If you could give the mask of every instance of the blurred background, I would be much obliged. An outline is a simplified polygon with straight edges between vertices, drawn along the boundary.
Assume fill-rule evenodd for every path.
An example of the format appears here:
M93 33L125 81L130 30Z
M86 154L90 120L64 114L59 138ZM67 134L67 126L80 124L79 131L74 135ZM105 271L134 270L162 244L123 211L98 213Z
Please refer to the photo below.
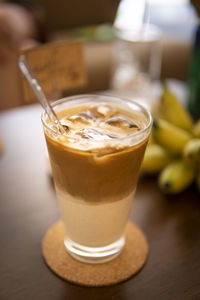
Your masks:
M198 28L198 17L199 1L181 0L120 0L103 0L99 1L89 0L82 1L76 0L70 1L59 0L55 1L41 0L26 0L4 1L0 0L0 111L24 105L20 74L17 65L17 60L21 50L32 48L42 44L57 41L79 39L84 39L84 60L88 81L85 88L62 91L62 96L80 93L99 91L115 91L131 97L142 97L150 99L159 97L159 88L160 80L167 79L172 79L187 86L190 76L189 67L191 63L196 32Z

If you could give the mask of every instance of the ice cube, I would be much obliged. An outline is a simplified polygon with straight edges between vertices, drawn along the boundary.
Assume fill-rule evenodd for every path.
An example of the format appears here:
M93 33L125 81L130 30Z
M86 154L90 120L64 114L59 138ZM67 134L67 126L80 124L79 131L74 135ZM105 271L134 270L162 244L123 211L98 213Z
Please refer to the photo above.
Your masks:
M73 129L73 123L68 120L69 119L64 118L60 120L61 125L63 126L66 132L68 132L72 127Z
M129 120L122 116L115 116L108 118L105 122L108 124L112 126L116 126L123 129L127 129L132 128L138 130L139 130L139 129L138 125Z
M81 112L69 117L69 120L72 122L78 122L86 124L89 124L91 120L95 119L96 117L92 112L88 110L88 111Z
M92 128L85 128L83 129L79 130L81 131L76 132L76 135L78 135L85 139L89 139L100 140L98 141L103 140L109 140L117 137L113 134L108 133L110 134L108 134Z
M107 117L107 118L111 116L115 111L114 108L113 109L110 105L106 104L102 104L104 103L96 105L95 105L90 108L90 111L98 117L103 118Z
M68 125L64 124L61 124L65 130L66 132L70 130L68 129L70 129Z

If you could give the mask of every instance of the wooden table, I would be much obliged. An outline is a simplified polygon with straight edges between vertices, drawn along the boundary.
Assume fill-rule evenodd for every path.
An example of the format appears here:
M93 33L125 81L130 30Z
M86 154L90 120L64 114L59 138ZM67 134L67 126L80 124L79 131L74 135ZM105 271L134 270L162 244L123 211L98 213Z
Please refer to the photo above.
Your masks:
M150 247L150 253L147 263L138 275L120 284L114 286L98 288L89 288L78 286L64 281L54 275L46 266L41 255L41 241L47 229L60 218L53 186L48 174L45 152L45 145L40 118L41 108L35 104L30 106L8 111L0 114L0 135L4 144L4 151L0 158L0 189L1 201L0 218L1 222L0 231L1 244L0 249L0 300L27 300L31 299L48 300L75 299L100 300L159 299L200 299L200 197L196 190L192 187L178 196L168 197L162 195L156 186L156 179L141 179L139 183L137 193L133 204L130 218L143 229L147 236Z

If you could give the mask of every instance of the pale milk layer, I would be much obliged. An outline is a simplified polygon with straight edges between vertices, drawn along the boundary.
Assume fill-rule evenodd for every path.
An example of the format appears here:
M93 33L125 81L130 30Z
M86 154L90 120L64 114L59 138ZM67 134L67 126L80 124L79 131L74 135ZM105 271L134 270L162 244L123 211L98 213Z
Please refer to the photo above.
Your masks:
M94 201L92 204L84 201L78 200L67 193L62 191L57 187L56 191L59 203L63 221L65 226L67 238L71 239L75 242L84 246L95 247L102 247L110 244L114 242L120 238L124 233L125 226L128 218L134 194L133 192L127 197L117 201L105 203L98 203Z

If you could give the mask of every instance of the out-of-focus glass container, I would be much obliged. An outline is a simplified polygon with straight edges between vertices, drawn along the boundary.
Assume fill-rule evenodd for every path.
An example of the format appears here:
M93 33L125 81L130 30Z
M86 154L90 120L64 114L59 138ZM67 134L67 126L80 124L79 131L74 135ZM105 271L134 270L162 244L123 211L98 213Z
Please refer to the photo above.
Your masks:
M153 98L158 94L161 65L161 32L157 27L150 24L145 24L136 30L132 29L114 28L116 40L115 42L113 63L113 74L111 82L111 88L119 93L127 96L130 98L140 97L151 100Z

